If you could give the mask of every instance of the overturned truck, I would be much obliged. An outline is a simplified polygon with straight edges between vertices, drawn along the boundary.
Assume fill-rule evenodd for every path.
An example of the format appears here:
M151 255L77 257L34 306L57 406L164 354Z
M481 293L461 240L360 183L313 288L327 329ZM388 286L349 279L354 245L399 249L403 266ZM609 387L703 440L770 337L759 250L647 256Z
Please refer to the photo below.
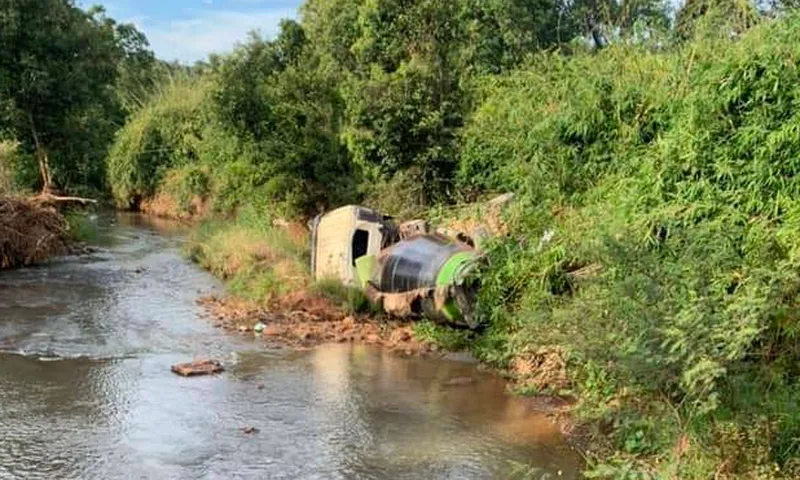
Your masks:
M361 206L346 206L317 217L312 221L312 271L316 280L334 279L363 289L371 301L390 314L401 317L426 317L437 322L474 328L480 324L474 309L478 269L484 258L465 237L455 238L431 230L426 222L418 220L397 225L391 217Z

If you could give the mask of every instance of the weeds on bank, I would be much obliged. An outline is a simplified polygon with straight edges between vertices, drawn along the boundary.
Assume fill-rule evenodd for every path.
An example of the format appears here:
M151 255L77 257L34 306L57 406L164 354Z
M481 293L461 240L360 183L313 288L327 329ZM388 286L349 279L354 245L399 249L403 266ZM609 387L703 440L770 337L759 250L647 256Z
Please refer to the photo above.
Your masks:
M454 351L463 350L469 346L474 338L474 332L467 330L453 328L437 324L428 320L424 320L414 324L414 337L424 342L438 345L447 350Z
M83 243L95 243L99 236L99 229L96 221L96 217L91 211L81 211L73 210L67 212L65 215L68 227L69 236L75 241Z
M272 218L252 208L246 208L233 220L208 220L198 225L188 244L188 254L196 262L227 282L232 292L244 298L265 303L279 296L306 287L310 283L307 235L298 230L291 232L284 228L273 225Z
M375 314L380 313L374 304L372 304L362 289L356 287L344 285L342 282L336 279L318 280L312 284L310 288L310 292L333 301L347 314L355 314L370 313Z

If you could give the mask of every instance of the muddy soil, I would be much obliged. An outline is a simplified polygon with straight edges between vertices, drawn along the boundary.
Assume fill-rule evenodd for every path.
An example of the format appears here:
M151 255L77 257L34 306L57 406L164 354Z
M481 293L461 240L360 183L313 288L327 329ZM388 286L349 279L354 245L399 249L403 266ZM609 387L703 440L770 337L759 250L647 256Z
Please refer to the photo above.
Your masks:
M330 300L299 291L265 306L232 297L204 297L197 301L204 307L214 326L244 335L257 335L268 345L303 349L331 343L350 343L377 346L408 355L429 354L438 353L438 347L414 338L412 324L379 316L347 314ZM261 333L254 327L260 322L264 327Z

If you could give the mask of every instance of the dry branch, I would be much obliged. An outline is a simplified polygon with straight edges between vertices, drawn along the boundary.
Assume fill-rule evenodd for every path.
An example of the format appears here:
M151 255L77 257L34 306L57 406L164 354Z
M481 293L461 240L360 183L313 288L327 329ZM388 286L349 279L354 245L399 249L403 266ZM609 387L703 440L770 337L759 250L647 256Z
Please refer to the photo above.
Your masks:
M52 256L66 252L68 247L67 240L67 223L55 208L35 201L12 198L0 198L0 269L19 267L42 261Z
M97 200L82 197L60 196L54 195L50 193L43 192L32 199L36 202L42 204L51 204L61 202L65 202L80 203L84 205L91 203L92 204L98 204Z

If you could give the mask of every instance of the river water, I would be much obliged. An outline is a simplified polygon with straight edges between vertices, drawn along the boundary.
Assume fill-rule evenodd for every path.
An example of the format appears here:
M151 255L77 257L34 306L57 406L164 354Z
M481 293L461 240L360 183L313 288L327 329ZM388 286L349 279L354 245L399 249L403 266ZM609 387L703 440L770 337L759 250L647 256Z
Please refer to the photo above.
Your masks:
M222 291L221 284L183 258L180 249L183 232L170 225L136 216L119 216L104 222L98 251L90 256L60 259L36 268L0 272L0 479L132 479L340 478L389 479L578 478L580 466L579 458L565 443L556 429L522 400L506 396L503 383L464 359L403 358L377 349L345 345L323 347L311 351L267 350L253 339L225 335L205 321L195 303L197 296ZM169 365L207 356L222 359L229 369L219 376L186 379L171 374ZM256 433L244 434L246 425L259 429Z

